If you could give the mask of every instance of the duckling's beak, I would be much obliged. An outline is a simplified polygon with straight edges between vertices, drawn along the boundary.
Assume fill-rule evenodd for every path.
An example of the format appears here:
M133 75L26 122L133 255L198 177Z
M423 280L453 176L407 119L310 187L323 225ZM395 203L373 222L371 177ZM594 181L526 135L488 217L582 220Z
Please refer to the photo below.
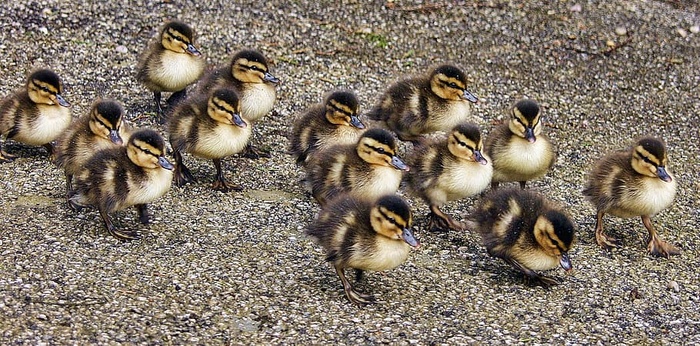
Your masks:
M109 137L110 141L114 143L114 144L121 145L123 144L123 141L119 134L118 130L114 129L109 132Z
M243 120L239 113L233 113L232 120L233 124L237 126L242 128L246 128L247 127L247 123Z
M65 107L69 107L71 106L69 102L64 99L60 94L55 94L55 101L61 106Z
M397 156L396 157L395 155L391 157L391 166L395 167L395 168L400 170L409 171L409 167Z
M276 84L279 83L279 79L275 77L271 74L268 72L267 71L264 75L263 79L264 81Z
M473 103L477 103L478 101L477 97L469 91L465 89L464 88L462 98L467 100Z
M659 178L665 182L671 182L672 180L671 176L669 175L664 166L658 166L657 169L657 175Z
M186 52L194 56L201 56L201 52L196 49L197 48L193 46L195 45L189 44L187 47Z
M365 127L366 126L362 123L357 115L352 115L350 120L350 124L355 127L359 129L364 129Z
M473 160L483 165L486 165L488 162L484 156L483 156L479 150L475 150L473 156Z
M408 244L413 247L417 247L420 245L419 241L415 238L411 230L407 228L404 228L402 232L402 239Z
M560 259L560 266L567 272L573 269L572 264L570 260L569 256L567 252L563 252Z
M525 139L529 140L528 141L528 142L533 143L536 141L536 138L534 133L534 129L530 127L527 127L525 131Z
M158 159L158 162L161 167L168 170L173 170L174 168L174 167L164 156L160 156Z

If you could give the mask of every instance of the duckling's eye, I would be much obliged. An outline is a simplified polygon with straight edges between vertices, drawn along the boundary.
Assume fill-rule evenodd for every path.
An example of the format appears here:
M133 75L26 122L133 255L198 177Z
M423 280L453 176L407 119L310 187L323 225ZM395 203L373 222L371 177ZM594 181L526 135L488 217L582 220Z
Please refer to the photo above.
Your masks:
M648 158L646 156L640 155L644 162L645 162L651 165L656 166L656 164L654 163Z
M459 88L456 83L452 82L448 83L448 86L452 88L459 89Z
M376 151L381 154L384 154L385 152L385 150L383 148L379 147L380 148L376 148Z

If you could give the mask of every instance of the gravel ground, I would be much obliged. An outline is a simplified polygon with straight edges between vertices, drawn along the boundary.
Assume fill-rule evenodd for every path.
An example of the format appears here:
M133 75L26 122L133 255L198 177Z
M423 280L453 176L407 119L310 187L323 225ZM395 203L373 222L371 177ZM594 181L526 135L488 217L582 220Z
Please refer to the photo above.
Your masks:
M198 44L210 64L224 63L240 47L258 48L273 61L272 72L281 79L275 110L257 126L256 142L271 146L273 158L254 161L237 157L226 160L228 176L246 190L227 194L211 191L212 163L187 157L198 183L171 191L150 206L156 222L148 227L137 223L133 209L117 214L119 224L139 230L144 238L125 243L107 235L96 211L71 212L64 200L63 174L47 160L44 150L7 142L6 149L22 157L0 167L0 344L604 344L700 344L699 273L700 181L698 131L700 67L699 1L534 1L527 4L495 0L479 2L363 1L148 1L98 2L74 0L6 4L0 7L1 96L21 87L30 69L49 66L62 76L75 116L83 114L98 95L120 99L134 124L163 129L153 121L152 95L134 80L137 56L165 19L178 18L194 26ZM570 276L559 270L550 272L565 282L551 289L523 285L520 276L503 262L489 257L474 234L455 232L440 234L425 232L427 206L412 198L421 245L403 266L383 274L369 273L357 288L376 294L383 303L358 309L345 299L339 279L324 260L322 250L302 233L319 208L298 182L302 174L286 151L294 115L336 87L356 90L365 111L391 82L445 60L458 64L469 74L471 89L482 101L473 108L485 133L504 117L507 107L525 95L541 102L546 119L546 132L558 146L558 159L551 173L530 187L567 206L579 229L579 240L571 255L575 270ZM670 259L647 256L641 239L645 232L640 220L608 218L606 224L611 235L622 238L624 246L610 255L597 247L593 236L594 210L580 195L590 165L606 151L626 147L642 133L664 137L679 188L674 205L653 218L663 238L680 247L684 254ZM472 208L475 198L449 204L446 210L460 219Z

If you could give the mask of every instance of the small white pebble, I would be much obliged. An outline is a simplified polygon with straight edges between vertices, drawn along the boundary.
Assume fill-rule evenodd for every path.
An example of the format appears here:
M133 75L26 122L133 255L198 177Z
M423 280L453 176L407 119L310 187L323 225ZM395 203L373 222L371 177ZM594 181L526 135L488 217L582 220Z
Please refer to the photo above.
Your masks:
M627 29L624 27L617 27L615 28L615 32L618 36L622 36L627 35Z
M571 5L570 11L575 12L581 12L582 10L582 6L580 4L576 4L572 6Z
M686 30L681 28L678 28L677 31L680 36L684 38L688 36L688 34Z
M700 32L700 25L694 25L689 28L689 30L690 32L695 34L696 33Z
M674 290L675 292L679 292L680 290L679 284L675 281L670 281L667 286L669 287L667 288Z
M118 45L115 49L117 52L122 53L127 53L128 51L127 47L123 45Z

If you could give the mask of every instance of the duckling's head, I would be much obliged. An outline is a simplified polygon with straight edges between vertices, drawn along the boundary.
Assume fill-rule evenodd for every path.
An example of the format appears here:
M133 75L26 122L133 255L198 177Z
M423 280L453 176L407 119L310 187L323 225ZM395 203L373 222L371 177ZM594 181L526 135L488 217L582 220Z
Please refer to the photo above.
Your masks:
M463 100L467 100L474 103L478 101L477 97L466 89L467 81L466 75L458 68L452 65L441 65L433 70L430 79L431 90L438 96L443 99L456 101Z
M489 163L482 154L483 147L483 143L480 130L477 125L470 123L464 123L456 126L452 131L449 136L447 145L450 152L457 157L462 158L485 165Z
M396 195L387 195L378 199L371 210L370 215L371 224L374 230L379 234L388 238L396 240L402 240L411 246L415 247L419 246L419 242L414 236L410 229L412 224L412 218L411 209L407 202L402 198Z
M208 113L211 118L219 122L236 126L243 128L247 127L247 122L240 116L240 103L238 95L234 90L227 88L219 88L214 90L208 101Z
M164 25L161 31L161 43L164 48L173 52L190 54L194 56L200 56L201 54L193 44L194 40L194 32L187 24L177 21L171 21Z
M267 60L260 52L253 50L241 50L234 55L231 62L231 72L234 79L244 83L271 83L275 84L279 83L279 79L273 76L268 70L268 64Z
M174 166L169 162L165 156L165 141L162 136L155 131L150 129L142 129L133 133L130 138L127 145L127 154L130 160L138 166L150 169L161 167L168 170L173 170Z
M361 159L371 164L394 167L394 168L407 171L410 169L396 154L398 147L397 141L391 133L383 129L376 128L365 131L358 141L357 148L357 152Z
M27 89L29 97L34 103L41 104L55 105L57 104L64 107L70 107L70 103L62 97L62 83L58 75L54 72L48 69L41 69L32 73L29 77L27 83Z
M352 126L364 130L365 126L358 117L359 103L357 97L353 92L347 91L335 91L326 97L324 104L326 109L325 117L330 123L341 126Z
M666 170L667 161L668 161L665 145L662 140L652 137L643 137L637 141L632 154L632 166L637 173L651 177L657 177L666 182L671 182L672 178Z
M114 143L119 145L123 144L123 140L121 137L119 132L122 125L124 110L120 103L112 100L98 100L92 107L90 112L89 127L92 132L96 135L109 140Z
M549 210L538 217L533 230L536 241L540 245L544 252L553 257L558 257L562 268L567 271L572 270L572 265L568 253L575 241L575 228L569 217L557 210Z
M519 101L513 106L511 115L512 117L509 123L509 127L512 132L513 133L528 140L528 142L533 143L536 141L536 136L541 133L540 108L538 104L534 100L524 99Z

